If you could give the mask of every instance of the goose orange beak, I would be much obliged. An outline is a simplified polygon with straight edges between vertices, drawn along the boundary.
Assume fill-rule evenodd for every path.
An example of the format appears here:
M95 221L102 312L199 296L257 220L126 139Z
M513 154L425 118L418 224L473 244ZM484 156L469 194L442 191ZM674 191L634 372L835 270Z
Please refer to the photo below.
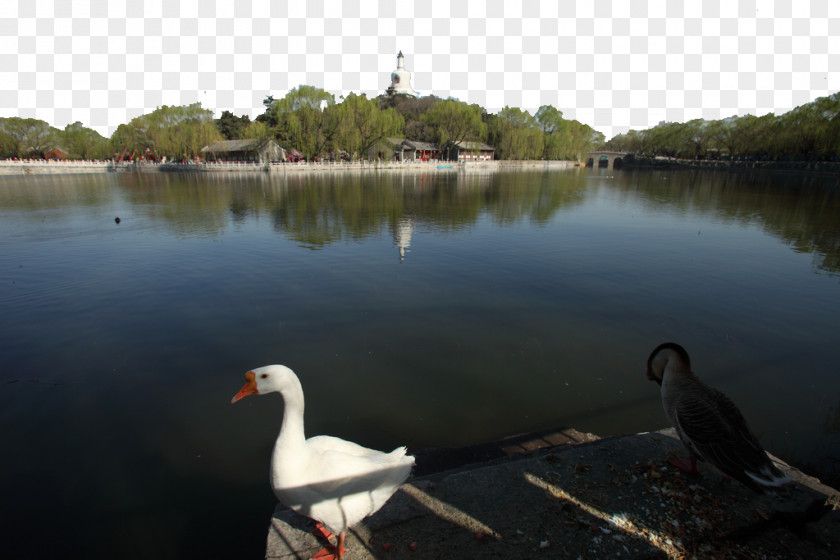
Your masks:
M258 394L258 391L255 380L255 375L251 370L245 374L246 382L244 386L240 390L231 400L231 405L245 397Z

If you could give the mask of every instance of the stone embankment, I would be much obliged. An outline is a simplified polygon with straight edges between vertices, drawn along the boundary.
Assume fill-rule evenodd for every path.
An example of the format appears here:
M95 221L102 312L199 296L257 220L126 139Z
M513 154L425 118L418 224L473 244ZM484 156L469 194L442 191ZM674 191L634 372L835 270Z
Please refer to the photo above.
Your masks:
M109 171L108 167L114 164L106 161L66 161L44 160L0 160L0 175L25 175L58 174L103 173Z
M492 171L511 168L547 168L558 169L576 166L575 162L565 161L495 161L473 162L441 162L437 161L373 162L364 161L350 162L320 162L274 163L265 164L244 162L161 164L146 162L73 161L35 160L0 160L0 175L76 174L81 173L128 172L151 173L161 172L180 173L256 173L289 174L308 172L344 172L397 171L402 172L424 171Z
M652 158L648 157L637 157L627 163L627 167L642 168L693 168L738 171L742 170L755 171L765 170L771 171L819 173L840 173L840 161L824 161L819 159L790 161L778 160L745 159L737 160L715 160L685 159L661 157Z
M503 558L513 560L540 558L601 559L606 558L655 559L835 559L840 549L840 514L837 491L775 458L794 483L758 495L739 483L725 480L701 466L702 477L693 477L676 470L667 461L668 455L684 451L673 430L602 439L565 428L517 437L474 448L446 449L417 454L417 472L381 510L347 533L345 560L445 558L474 559ZM310 533L315 523L278 505L268 531L266 559L308 558L325 544Z

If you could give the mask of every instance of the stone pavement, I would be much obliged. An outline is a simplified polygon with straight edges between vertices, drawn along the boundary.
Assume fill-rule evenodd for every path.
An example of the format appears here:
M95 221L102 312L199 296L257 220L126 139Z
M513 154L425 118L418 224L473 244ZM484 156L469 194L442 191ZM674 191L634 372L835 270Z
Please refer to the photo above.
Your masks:
M668 454L684 452L672 428L658 432L602 439L572 430L559 430L510 438L494 444L464 448L435 450L418 454L416 473L381 510L348 532L344 560L403 559L650 558L693 558L832 559L840 557L840 512L837 491L778 460L795 483L759 496L737 482L728 482L701 465L702 477L691 477L667 464ZM277 505L269 528L266 559L308 559L325 544L310 533L315 523Z

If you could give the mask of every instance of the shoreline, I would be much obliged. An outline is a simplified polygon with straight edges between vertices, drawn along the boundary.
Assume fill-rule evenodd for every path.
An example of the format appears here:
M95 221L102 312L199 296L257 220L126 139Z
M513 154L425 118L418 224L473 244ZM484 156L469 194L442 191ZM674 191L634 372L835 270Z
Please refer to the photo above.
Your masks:
M639 157L626 164L625 169L657 170L670 169L693 169L731 171L765 171L799 173L824 175L840 173L840 161L822 161L818 160L808 161L741 160L728 161L722 160L704 160L657 158L645 158Z
M308 173L354 172L358 173L381 172L442 172L493 172L510 169L532 169L555 170L566 169L611 170L568 160L504 160L457 162L432 161L374 162L363 160L351 162L252 163L248 162L200 163L177 164L173 163L90 161L20 160L0 160L0 176L43 175L64 175L114 173L146 173L227 174L234 173L280 175L294 175ZM731 162L703 160L653 159L641 158L616 168L616 171L654 170L659 171L671 170L680 171L686 170L741 173L766 172L786 174L799 174L811 177L840 177L840 162L806 162L744 161Z
M469 171L493 171L509 168L541 168L562 169L580 167L576 162L561 160L506 160L471 162L417 161L391 162L370 162L363 160L356 162L243 163L236 162L179 164L173 163L132 163L104 161L4 160L0 162L0 175L52 175L94 173L246 173L293 174L311 172L366 172L389 171L403 172L410 171L436 172Z
M736 482L727 481L701 465L701 477L688 476L667 463L668 454L685 452L673 429L604 438L567 428L556 428L477 446L428 450L416 453L417 466L413 475L382 509L347 532L347 545L354 560L457 557L466 559L501 558L523 560L537 557L576 558L750 558L787 559L794 555L818 560L832 558L840 544L840 495L834 488L771 456L794 482L759 495ZM324 544L310 533L315 523L277 504L271 519L266 542L266 559L309 557Z

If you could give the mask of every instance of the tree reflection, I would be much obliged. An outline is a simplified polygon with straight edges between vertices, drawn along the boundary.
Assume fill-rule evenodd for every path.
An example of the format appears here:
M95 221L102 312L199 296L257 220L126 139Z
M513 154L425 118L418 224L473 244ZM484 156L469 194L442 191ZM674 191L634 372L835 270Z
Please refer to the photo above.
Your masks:
M840 227L837 218L840 207L840 193L836 177L814 175L808 176L759 172L735 172L693 171L645 172L640 171L622 174L623 184L616 187L629 194L635 194L650 207L660 208L665 203L673 212L710 214L721 220L745 225L758 224L768 233L780 239L795 251L810 253L814 256L814 267L832 273L840 273Z
M400 172L296 172L217 174L118 173L105 175L22 177L6 178L0 196L0 207L33 210L17 219L42 220L39 210L79 207L131 206L134 212L159 222L179 236L217 236L232 224L239 226L266 215L277 233L310 248L319 248L339 242L386 234L393 237L404 258L408 245L401 244L408 231L454 232L470 228L485 218L503 227L525 222L538 226L551 222L558 213L578 206L598 188L608 189L621 199L677 214L707 214L715 219L747 225L757 224L798 252L812 253L816 270L840 273L840 196L835 177L711 171L625 171L600 182L590 170L546 171L530 170L470 172L426 169ZM70 219L58 214L52 220Z

